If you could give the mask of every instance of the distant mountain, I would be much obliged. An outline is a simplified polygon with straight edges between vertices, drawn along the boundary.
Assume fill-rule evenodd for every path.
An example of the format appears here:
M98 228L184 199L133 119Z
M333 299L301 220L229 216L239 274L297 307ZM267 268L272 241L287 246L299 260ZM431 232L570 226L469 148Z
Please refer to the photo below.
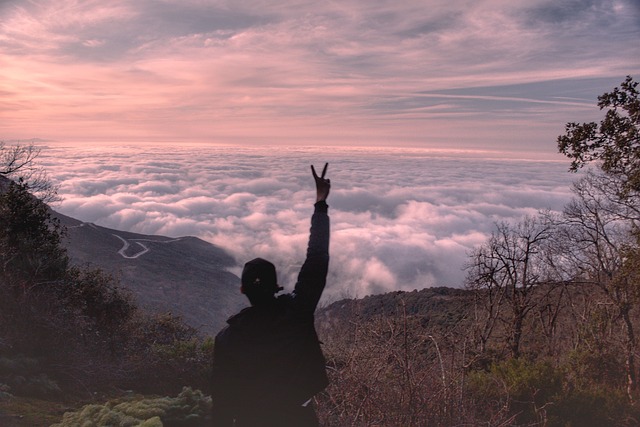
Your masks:
M318 310L316 314L316 319L321 329L333 328L338 325L357 321L367 322L377 318L391 318L395 316L408 316L418 320L421 325L435 327L448 327L459 323L469 316L473 303L474 295L472 291L457 288L441 287L434 287L409 292L397 291L368 296L360 299L348 299L340 300Z
M240 278L228 271L235 263L231 256L219 247L195 237L170 238L165 236L147 235L115 230L80 221L54 212L56 216L67 229L67 251L73 263L80 266L87 265L101 268L118 278L122 286L132 291L141 307L151 310L171 313L182 316L185 322L206 334L213 335L224 326L226 319L247 304L246 298L241 295L239 289Z

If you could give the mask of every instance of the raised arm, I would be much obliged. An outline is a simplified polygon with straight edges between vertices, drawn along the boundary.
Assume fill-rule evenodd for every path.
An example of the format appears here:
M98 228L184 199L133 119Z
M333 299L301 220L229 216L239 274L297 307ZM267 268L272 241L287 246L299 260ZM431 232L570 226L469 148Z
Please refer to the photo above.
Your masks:
M311 168L316 187L316 202L314 206L314 213L311 220L311 226L306 258L298 277L294 292L297 307L305 314L313 314L324 289L328 270L329 256L330 225L326 200L329 194L331 186L329 179L325 178L328 164L325 164L321 176L318 176L313 165Z

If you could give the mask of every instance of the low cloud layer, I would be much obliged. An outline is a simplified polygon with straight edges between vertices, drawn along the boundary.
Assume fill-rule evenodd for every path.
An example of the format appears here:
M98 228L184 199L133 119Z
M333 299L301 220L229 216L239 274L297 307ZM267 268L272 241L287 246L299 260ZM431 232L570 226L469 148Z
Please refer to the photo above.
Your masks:
M461 286L464 278L463 266L468 250L484 241L497 220L515 220L543 209L560 210L570 196L569 184L573 177L567 171L567 162L562 160L530 160L511 158L494 153L402 149L246 148L235 146L150 146L93 148L55 145L44 149L41 162L60 186L61 201L55 209L78 219L117 229L173 237L193 235L218 245L229 251L238 261L237 274L243 262L258 256L270 259L278 266L281 284L290 291L304 255L315 194L309 164L320 166L327 160L333 187L329 200L332 223L331 274L327 295L329 299L358 296L393 290L410 290L433 286Z

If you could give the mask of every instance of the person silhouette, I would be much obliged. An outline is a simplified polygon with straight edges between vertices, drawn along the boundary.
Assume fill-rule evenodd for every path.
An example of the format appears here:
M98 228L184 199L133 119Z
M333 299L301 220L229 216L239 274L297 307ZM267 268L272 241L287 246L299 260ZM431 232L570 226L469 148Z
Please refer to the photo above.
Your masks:
M256 258L246 263L241 276L241 292L246 295L251 305L230 318L227 326L218 333L215 339L212 372L212 426L252 427L319 426L312 401L313 396L324 389L328 383L324 358L314 324L314 313L325 286L329 263L330 224L326 200L331 188L330 180L325 177L328 165L326 163L319 177L312 164L311 169L316 188L316 199L305 261L299 273L293 293L276 296L283 288L278 285L276 269L272 263L262 258Z

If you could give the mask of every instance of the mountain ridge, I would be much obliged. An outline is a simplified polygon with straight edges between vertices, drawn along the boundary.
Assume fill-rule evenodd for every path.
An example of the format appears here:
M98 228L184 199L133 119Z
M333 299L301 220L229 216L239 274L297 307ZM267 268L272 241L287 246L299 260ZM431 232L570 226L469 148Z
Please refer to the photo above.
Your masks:
M203 334L213 335L224 326L227 318L247 304L239 291L239 278L228 270L235 265L234 259L222 249L197 237L189 236L174 238L158 235L149 235L117 230L78 220L52 210L52 214L66 229L65 246L72 263L79 266L97 267L115 276L124 288L132 292L141 307L155 312L170 312L183 318L184 322L198 329Z

